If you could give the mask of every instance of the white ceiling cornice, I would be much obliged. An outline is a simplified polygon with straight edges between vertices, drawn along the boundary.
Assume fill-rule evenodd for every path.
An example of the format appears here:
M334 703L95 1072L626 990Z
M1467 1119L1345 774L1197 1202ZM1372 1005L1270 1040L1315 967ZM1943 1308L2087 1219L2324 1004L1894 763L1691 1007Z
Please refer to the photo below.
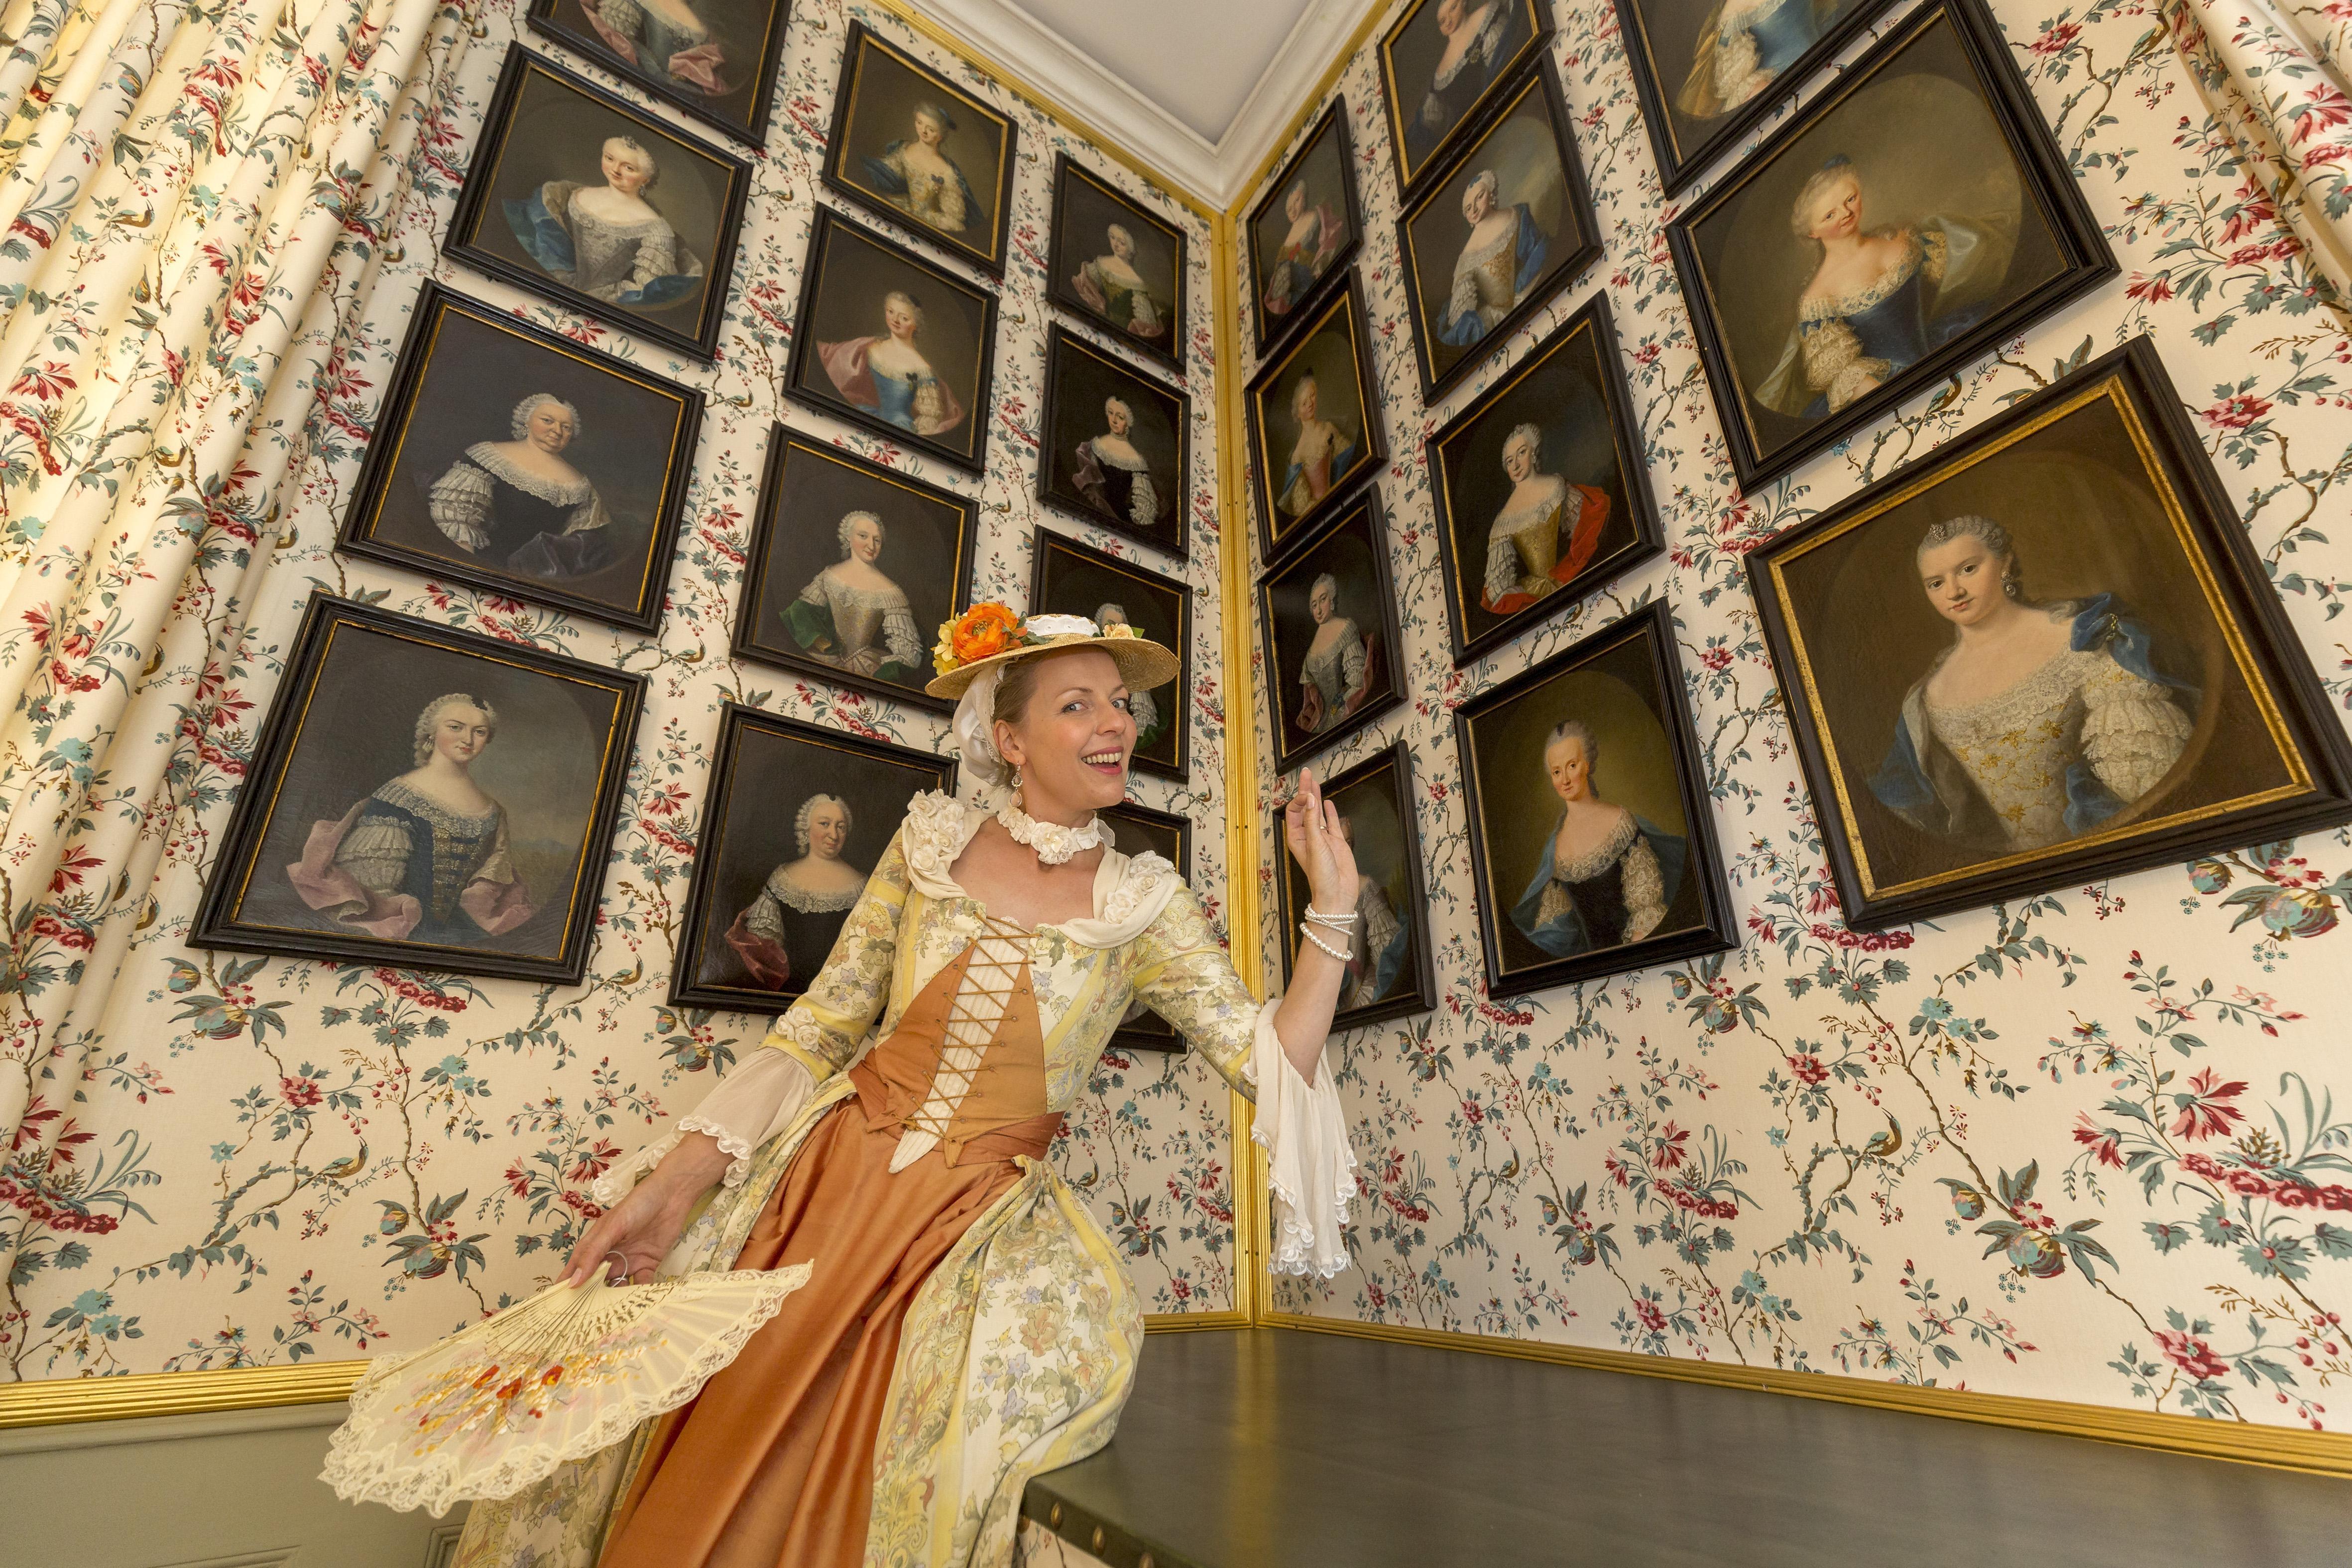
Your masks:
M1365 16L1384 0L1310 0L1221 138L1213 143L1137 91L1119 76L1024 11L1014 0L923 0L920 12L970 47L1118 144L1119 148L1221 211L1232 205L1256 167L1304 105L1304 100Z

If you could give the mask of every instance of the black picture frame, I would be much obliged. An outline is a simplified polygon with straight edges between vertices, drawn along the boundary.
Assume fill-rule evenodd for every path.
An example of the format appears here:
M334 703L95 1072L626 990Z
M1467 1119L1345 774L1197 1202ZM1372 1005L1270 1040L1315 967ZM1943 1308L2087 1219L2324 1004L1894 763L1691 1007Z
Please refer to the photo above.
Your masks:
M1377 377L1360 285L1351 268L1345 287L1330 297L1311 321L1274 356L1265 361L1247 386L1244 402L1250 444L1253 495L1261 527L1261 554L1267 561L1276 560L1315 532L1319 520L1341 503L1359 479L1378 470L1387 458L1385 408ZM1296 513L1286 514L1277 504L1286 490L1287 454L1278 468L1270 447L1269 420L1263 405L1268 397L1296 395L1292 371L1312 369L1311 360L1329 357L1325 349L1343 346L1349 357L1356 416L1361 427L1354 447L1355 456L1344 469L1335 469L1325 492Z
M530 27L543 37L580 54L656 99L756 151L764 148L777 78L783 54L782 38L791 16L792 0L749 0L766 11L766 17L758 43L745 46L743 58L757 62L745 113L733 118L711 107L711 96L684 89L622 54L588 16L587 0L531 0L527 14Z
M1190 395L1148 374L1057 322L1048 326L1040 423L1037 491L1040 500L1073 516L1150 545L1182 560L1189 560L1190 521L1192 506L1192 406ZM1139 455L1158 443L1158 432L1143 443L1145 415L1164 426L1171 440L1172 490L1162 509L1165 520L1149 528L1111 506L1097 505L1078 483L1078 466L1066 437L1084 422L1085 408L1076 405L1074 382L1145 406L1137 414ZM1066 416L1076 423L1065 430Z
M939 488L778 423L772 430L740 596L730 636L731 655L916 708L944 713L954 710L954 700L929 696L923 689L931 674L928 647L940 622L960 616L969 605L981 508L979 500ZM884 519L886 531L904 520L903 507L920 509L935 529L952 518L953 541L947 552L950 584L950 603L937 617L914 609L921 661L902 681L831 663L770 633L763 612L795 592L790 584L771 584L770 577L788 553L804 562L810 552L790 552L782 538L787 527L798 525L822 532L841 523L820 515L796 520L786 518L788 497L796 500L805 479L826 493L832 506L854 498ZM878 509L896 502L889 516Z
M345 511L338 548L351 554L504 596L571 610L646 635L656 631L690 476L705 396L700 391L651 374L427 279L420 293ZM666 399L677 407L666 439L660 439L663 476L646 539L634 557L639 569L635 596L625 602L567 590L556 580L465 561L416 543L431 527L424 483L432 470L465 451L442 440L418 468L406 467L419 405L432 377L433 358L452 321L487 337L512 339L514 347L496 352L452 348L474 393L503 381L554 394L557 381L577 405L584 390L565 378L575 376L591 386L595 376L638 390L657 406ZM591 438L581 460L593 462L601 422L583 416ZM526 383L513 372L532 363L548 365L550 372ZM413 537L407 544L386 533L388 511L403 514L388 525ZM612 451L612 433L602 431L605 453Z
M1664 534L1652 493L1644 447L1625 381L1608 295L1597 294L1425 440L1423 448L1440 546L1450 641L1455 668L1466 666L1578 604L1595 588L1664 553ZM1596 526L1586 561L1554 589L1528 605L1497 613L1481 595L1475 604L1469 598L1471 552L1464 534L1477 520L1461 516L1457 495L1481 458L1509 445L1508 432L1523 420L1530 396L1549 377L1563 378L1600 405L1612 483L1596 486L1608 508ZM1578 472L1601 473L1579 462Z
M1041 527L1034 531L1031 579L1031 614L1074 614L1092 620L1102 605L1119 602L1139 634L1168 646L1180 658L1179 673L1170 684L1141 694L1165 714L1159 735L1148 744L1142 741L1145 713L1139 711L1139 745L1130 759L1130 771L1183 782L1189 777L1192 658L1192 590L1185 584L1131 561L1099 550ZM1123 596L1116 602L1104 596L1115 591Z
M1249 251L1249 318L1253 325L1255 357L1262 361L1312 317L1350 274L1350 265L1361 244L1363 228L1345 96L1334 95L1251 208L1243 226L1243 242ZM1340 211L1345 235L1321 263L1321 269L1276 318L1266 310L1270 267L1278 257L1279 242L1269 257L1264 231L1265 219L1285 202L1293 184L1309 174L1309 160L1316 162L1316 174L1336 174Z
M1729 901L1701 762L1675 650L1674 618L1665 600L1655 600L1456 708L1454 719L1488 994L1498 1000L1734 949L1738 943L1737 915ZM1632 698L1663 734L1664 760L1673 778L1666 793L1684 816L1683 863L1659 923L1639 940L1537 960L1508 963L1500 923L1525 900L1497 882L1489 795L1501 782L1482 777L1480 725L1569 677L1589 672L1613 681ZM1515 926L1517 946L1542 952ZM1512 865L1507 880L1516 885L1521 867ZM1534 748L1535 766L1542 766L1543 747ZM1553 835L1549 830L1533 842L1545 847ZM1612 749L1604 742L1600 748L1606 763ZM1516 750L1527 752L1524 734Z
M1181 227L1149 210L1137 199L1065 152L1056 152L1053 171L1047 297L1058 307L1130 350L1181 376L1185 372L1189 336L1188 293L1189 237ZM1089 244L1082 238L1092 225L1080 223L1080 209L1091 207L1097 216L1105 209L1118 211L1120 222L1141 226L1158 236L1171 256L1172 282L1166 333L1160 341L1133 329L1133 316L1124 324L1082 296L1076 279L1093 257L1082 253Z
M1285 773L1362 731L1405 700L1400 619L1391 567L1391 543L1379 484L1368 481L1353 491L1307 542L1261 574L1255 589L1266 680L1271 689L1275 767ZM1332 615L1351 608L1366 592L1377 601L1378 623L1366 634L1364 681L1358 705L1318 730L1293 721L1304 700L1294 696L1304 680L1311 643L1312 610L1315 581L1327 571L1335 577L1335 596L1351 587L1348 601L1334 604ZM1318 682L1314 693L1318 705L1329 700Z
M1402 737L1320 784L1321 795L1349 815L1348 801L1360 793L1380 793L1395 815L1400 835L1396 868L1381 889L1402 928L1399 979L1410 983L1406 990L1387 989L1357 1005L1345 980L1330 1026L1334 1034L1407 1015L1432 1011L1439 1005L1428 925L1432 906L1427 893L1410 747ZM1306 878L1296 860L1285 854L1278 881L1286 984L1294 971L1309 897ZM1366 933L1369 916L1359 901L1357 921L1343 933L1318 924L1308 928L1319 939L1350 952ZM1367 875L1365 847L1360 836L1356 840L1360 874Z
M2352 744L2150 340L2142 336L2089 363L1750 553L1747 567L1848 927L1875 930L2189 859L2228 847L2282 839L2352 820ZM1993 512L1988 465L2005 461L2026 472L2055 461L2035 437L2078 443L2077 464L2095 472L2128 473L2092 443L2134 458L2157 544L2096 543L2095 490L2071 486L2057 534L2116 574L2133 574L2152 588L2168 539L2181 557L2172 571L2214 623L2203 658L2177 663L2198 673L2200 699L2180 755L2153 785L2109 814L2035 851L1987 853L1944 874L1895 879L1907 824L1884 802L1864 743L1849 742L1845 762L1822 689L1836 656L1808 626L1792 580L1808 556L1894 518L1923 540L1921 513ZM2097 648L2128 647L2134 611L2147 615L2152 632L2144 654L2161 679L2170 679L2163 639L2194 649L2195 616L2158 613L2154 591L2146 603L2121 596L2061 601L2084 614L2107 608ZM2250 778L2236 797L2200 798L2198 763L2247 768L2261 746L2244 735L2267 737L2281 781L2261 788ZM1883 615L1874 617L1865 673L1891 664L1903 675L1902 629ZM2012 563L2023 552L2022 592L2034 593L2033 538L2011 535ZM1914 760L1937 795L1936 762ZM1891 732L1907 729L1907 695ZM1934 501L1956 479L1959 500ZM2061 576L2044 554L2040 578Z
M511 44L494 89L464 186L442 246L446 257L618 328L631 335L706 362L715 359L750 186L751 164L690 138L642 108L518 44ZM709 232L677 237L699 258L707 246L710 254L701 280L699 304L686 327L643 309L610 302L560 280L522 254L506 255L482 243L499 195L499 178L524 97L542 84L577 96L625 123L630 133L656 153L656 164L672 149L701 160L724 175L725 190L713 203L715 220Z
M848 29L823 169L824 184L845 200L994 278L1002 278L1007 254L1014 174L1018 166L1017 123L972 92L960 88L861 21L853 21ZM854 156L867 71L877 59L908 74L950 102L941 105L951 114L968 111L992 122L1003 140L994 177L985 187L995 212L983 243L976 245L951 231L937 228L890 202L885 193L855 178L846 162ZM983 190L964 177L975 198Z
M998 310L994 292L965 280L905 246L819 204L807 254L785 392L792 400L977 476L984 472ZM960 446L899 425L847 398L825 373L821 352L819 305L836 259L855 247L863 247L861 258L869 268L879 261L904 268L928 289L953 295L977 311L975 386L958 425L968 434L969 446ZM934 298L925 300L927 312L937 308Z
M953 793L957 765L953 759L804 722L731 701L723 706L668 998L673 1005L750 1014L779 1015L804 992L810 977L793 973L782 987L713 980L707 975L707 961L743 920L765 878L744 879L741 858L751 854L753 867L788 850L798 810L791 798L812 786L805 783L785 784L782 759L802 747L865 761L866 775L849 805L866 822L862 839L877 861L905 816L906 804L924 788ZM904 798L892 800L871 781L872 774L903 769L908 788ZM782 791L775 803L751 802L738 812L737 791L749 774L752 786ZM738 910L714 933L713 921L725 906ZM830 950L829 939L809 944L811 953ZM748 982L758 979L748 964L740 964Z
M192 946L449 973L577 984L585 971L601 888L647 681L643 676L428 622L320 592L309 603L187 940ZM281 866L319 864L331 877L341 871L331 857L367 802L399 778L372 785L355 772L329 799L287 801L290 773L306 760L305 731L321 687L383 681L381 697L361 693L349 719L328 718L318 729L320 762L307 768L317 785L320 770L353 770L352 737L373 733L376 751L400 758L411 718L436 705L436 686L462 668L464 684L442 691L495 691L500 728L521 728L525 716L505 692L527 688L571 698L579 730L595 752L570 858L568 897L537 905L512 929L526 931L546 910L562 910L561 929L540 952L488 950L446 942L362 934L319 924L287 924L254 918L273 903L289 916L299 904L318 912L310 894L253 887L265 851L296 858ZM518 833L509 866L520 878L498 886L529 898L528 840ZM398 899L377 895L359 910L380 921L401 913ZM415 931L428 911L411 898L406 931ZM579 795L583 789L575 768L554 793ZM587 724L600 700L605 731L596 739ZM547 805L516 787L515 800ZM349 807L342 821L320 816ZM287 868L276 879L296 888ZM387 712L393 736L382 738Z
M1597 218L1570 115L1555 73L1539 58L1517 81L1505 84L1481 121L1457 147L1444 168L1433 171L1421 193L1403 205L1397 222L1400 268L1406 289L1411 328L1424 403L1432 403L1489 363L1519 328L1575 284L1603 253ZM1458 355L1436 340L1430 305L1444 303L1424 289L1414 228L1451 195L1459 203L1464 175L1492 140L1514 123L1513 118L1530 99L1538 100L1552 133L1562 175L1562 214L1577 244L1556 260L1546 256L1546 267L1519 300Z
M1413 0L1384 34L1379 47L1379 62L1391 148L1400 190L1409 197L1418 194L1422 184L1478 121L1492 95L1511 80L1526 61L1542 55L1552 30L1543 0L1497 0L1496 22L1505 31L1499 57L1489 59L1482 74L1485 84L1456 107L1445 130L1426 142L1412 130L1420 113L1420 99L1409 115L1405 105L1419 81L1402 81L1397 53L1409 34L1433 22L1444 0Z
M1661 44L1645 9L1653 0L1615 0L1616 11L1641 110L1657 162L1664 195L1674 198L1796 94L1812 76L1865 32L1891 5L1894 0L1854 0L1830 19L1810 46L1745 102L1716 117L1713 130L1685 139L1675 115L1680 93L1669 96L1660 68ZM1719 14L1719 3L1707 16Z
M1750 493L1982 356L1995 345L2117 275L2112 250L2009 56L2001 33L1978 0L1929 0L1801 109L1769 141L1666 226L1666 237L1683 286L1738 482ZM1985 108L2013 159L2021 179L2021 211L2042 220L2029 237L2051 252L2044 278L1836 410L1821 416L1775 414L1780 423L1807 418L1795 433L1766 445L1751 415L1748 382L1739 375L1720 302L1696 232L1787 156L1837 108L1868 89L1914 45L1930 44L1933 28L1949 26ZM1737 268L1753 274L1752 258L1742 250Z
M1175 866L1179 878L1189 885L1192 874L1194 825L1190 818L1141 805L1131 798L1097 814L1112 825L1118 850L1131 857L1143 848L1161 853ZM1184 1037L1139 997L1108 1040L1108 1047L1179 1054L1190 1049Z

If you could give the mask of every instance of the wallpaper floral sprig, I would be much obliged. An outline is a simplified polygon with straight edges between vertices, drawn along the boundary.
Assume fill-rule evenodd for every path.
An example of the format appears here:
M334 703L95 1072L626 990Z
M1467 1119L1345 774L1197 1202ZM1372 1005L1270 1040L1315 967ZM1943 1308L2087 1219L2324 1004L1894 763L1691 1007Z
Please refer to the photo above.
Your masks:
M1744 574L1746 552L2125 340L2152 334L2311 658L2338 706L2352 703L2352 654L2337 624L2352 574L2344 522L2352 461L2352 316L2208 101L2229 83L2188 8L2110 0L2059 9L1993 0L2014 59L2126 269L2119 282L2018 337L1931 395L1752 497L1738 493L1660 227L1667 216L1608 0L1559 0L1551 54L1575 114L1608 253L1504 349L1506 367L1598 289L1609 292L1670 552L1534 634L1458 672L1448 657L1423 438L1500 372L1496 364L1429 410L1418 400L1392 224L1398 207L1369 50L1344 71L1369 237L1361 260L1394 458L1385 475L1412 703L1324 761L1336 769L1402 733L1415 753L1441 1007L1337 1042L1370 1213L1351 1237L1360 1268L1318 1289L1285 1281L1278 1309L1373 1321L2326 1429L2352 1361L2352 1092L2326 1020L2343 1009L2352 835L2318 834L1878 933L1845 929ZM1744 942L1721 957L1522 998L1485 994L1451 710L1577 638L1660 596L1669 601ZM2352 118L2324 77L2301 73L2309 134Z
M520 5L402 0L433 43L410 73L366 20L335 32L345 0L307 0L310 36L268 27L276 7L153 8L156 36L121 44L180 67L184 91L152 140L115 146L131 190L193 215L189 245L121 270L141 230L52 177L0 240L12 277L79 278L78 294L9 288L5 332L135 343L177 269L224 279L221 310L164 376L268 405L285 477L165 440L142 471L178 555L106 539L106 499L131 478L110 467L104 397L146 394L142 363L111 363L102 394L76 366L19 374L0 410L0 577L15 584L6 620L0 657L41 669L0 773L18 827L34 809L70 836L36 876L22 836L0 851L0 889L11 931L0 1053L21 1099L0 1181L0 1377L26 1379L281 1363L414 1346L539 1287L594 1212L589 1184L758 1046L766 1021L665 1005L723 700L936 750L940 720L727 658L769 427L775 418L983 501L976 595L1024 597L1031 531L1046 525L1169 572L1171 562L1036 505L1033 493L1046 314L1042 270L1055 153L1066 150L1184 226L1192 241L1192 540L1194 760L1189 788L1142 779L1138 797L1196 820L1195 886L1222 888L1223 832L1214 335L1208 306L1209 226L1026 101L985 82L887 10L835 0L794 5L771 143L761 157L718 364L698 367L438 260L436 251ZM183 942L305 602L320 589L652 678L583 984L547 986L194 951ZM712 401L657 637L343 559L331 547L415 294L426 276L708 392ZM844 34L856 19L992 98L1018 121L1021 147L985 477L975 481L784 403L782 384ZM1223 1310L1234 1300L1227 1091L1190 1057L1106 1056L1053 1155L1124 1249L1151 1311ZM244 199L255 160L285 142L284 95L362 67L373 51L383 112L409 127L381 204L352 208L340 321L292 278L250 269L201 220ZM5 70L48 58L52 92L89 15L40 9ZM284 383L250 357L263 321L310 321L314 363ZM166 756L143 795L114 773L131 742ZM78 485L85 536L68 536L43 473ZM73 104L26 102L0 146L1 168L44 107L71 125ZM129 716L94 726L68 721L74 705L110 692ZM119 321L98 281L121 277ZM80 575L69 599L40 586Z

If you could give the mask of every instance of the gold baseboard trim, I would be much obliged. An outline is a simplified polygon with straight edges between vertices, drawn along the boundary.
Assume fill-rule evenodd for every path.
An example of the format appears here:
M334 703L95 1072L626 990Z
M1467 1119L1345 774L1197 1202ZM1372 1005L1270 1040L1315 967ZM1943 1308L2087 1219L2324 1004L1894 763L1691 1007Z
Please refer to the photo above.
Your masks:
M1851 1405L2052 1434L2189 1456L2352 1479L2352 1436L2289 1429L2035 1398L1885 1383L1839 1373L1812 1373L1645 1355L1620 1351L1282 1313L1262 1315L1261 1326L1375 1339Z
M55 1379L0 1385L0 1429L342 1401L369 1363L358 1359L226 1370Z
M1190 1313L1148 1313L1144 1315L1144 1329L1147 1333L1246 1330L1254 1325L1246 1310L1236 1309L1212 1312Z

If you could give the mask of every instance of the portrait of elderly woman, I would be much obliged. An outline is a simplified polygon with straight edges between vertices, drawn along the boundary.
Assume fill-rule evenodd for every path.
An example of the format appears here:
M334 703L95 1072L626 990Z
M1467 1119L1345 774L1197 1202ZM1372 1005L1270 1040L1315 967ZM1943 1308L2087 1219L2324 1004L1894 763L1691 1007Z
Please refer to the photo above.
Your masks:
M762 144L789 0L530 0L530 17L533 29L578 49L652 94L754 146Z
M1041 499L1181 556L1186 552L1189 522L1186 485L1190 454L1191 399L1056 325L1048 333L1043 428L1048 450L1038 466Z
M1286 769L1361 728L1402 696L1394 668L1398 638L1395 607L1388 571L1389 541L1376 486L1347 503L1326 533L1260 578L1260 601L1267 642L1266 663L1276 693L1278 767Z
M1360 237L1344 99L1334 98L1252 211L1246 223L1253 279L1252 300L1258 353L1263 355L1312 309L1358 247Z
M1384 454L1381 402L1370 380L1370 360L1363 343L1361 296L1353 279L1283 354L1264 365L1249 387L1248 403L1255 438L1257 475L1268 555L1277 553Z
M793 974L809 975L820 968L871 870L843 858L854 820L850 804L837 795L820 793L802 800L793 818L798 857L777 866L765 879L757 897L736 915L725 940L756 984L772 990L783 990Z
M1400 184L1409 188L1417 183L1460 131L1474 121L1487 94L1532 52L1545 26L1532 0L1418 0L1392 27L1380 48Z
M1400 222L1425 395L1433 394L1465 375L1558 286L1566 283L1600 254L1591 210L1565 105L1549 71L1532 73L1441 179L1407 205Z
M342 549L507 596L543 601L648 631L657 616L701 410L701 395L429 284L419 301L343 524Z
M1821 448L1877 410L2114 271L2113 257L2022 89L1999 40L1978 37L1983 22L1973 11L1932 5L1890 36L1724 182L1669 226L1669 240L1692 289L1695 319L1743 484Z
M2179 864L2208 847L2284 834L2273 810L2323 816L2340 753L2341 725L2313 709L2311 665L2276 615L2278 599L2152 351L2141 341L2089 365L1903 472L1903 483L1864 491L1759 550L1749 566L1777 667L1797 671L1789 704L1847 919L1876 924L2099 879L2136 864Z
M553 295L634 331L709 359L713 349L749 177L747 166L675 132L646 111L553 66L517 46L502 75L450 233L450 252L521 286Z
M582 963L644 682L641 678L322 595L312 600L247 774L257 788L240 796L193 939L199 944L470 973L560 977Z
M857 23L850 27L824 174L828 184L846 195L993 272L1002 269L1015 138L1013 121Z
M976 503L779 426L772 433L732 652L920 707L936 705L921 692L934 629L961 609L972 557Z

